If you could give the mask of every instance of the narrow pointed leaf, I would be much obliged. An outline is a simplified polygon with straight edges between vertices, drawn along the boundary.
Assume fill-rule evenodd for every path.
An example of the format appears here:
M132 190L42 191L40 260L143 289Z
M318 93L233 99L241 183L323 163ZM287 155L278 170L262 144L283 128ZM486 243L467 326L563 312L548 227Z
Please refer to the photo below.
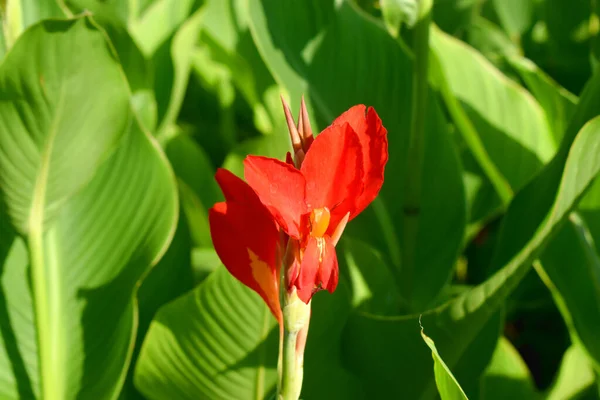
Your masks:
M422 329L421 335L426 344L431 350L434 363L434 371L435 379L439 394L442 400L467 400L468 398L460 386L460 385L436 349L434 341L426 335Z

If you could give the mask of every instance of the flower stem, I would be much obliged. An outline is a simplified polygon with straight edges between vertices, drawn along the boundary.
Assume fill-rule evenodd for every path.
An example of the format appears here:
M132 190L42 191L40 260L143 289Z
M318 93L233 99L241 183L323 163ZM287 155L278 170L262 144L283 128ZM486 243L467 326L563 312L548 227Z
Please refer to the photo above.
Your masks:
M414 28L413 47L415 57L412 81L412 115L405 183L404 206L402 266L401 277L403 295L406 301L410 303L413 274L416 262L417 235L420 216L421 196L421 184L424 152L425 126L428 106L427 102L428 84L429 34L433 0L419 0L418 5L418 18Z
M310 318L310 303L306 304L298 298L294 287L292 292L283 296L283 318L284 320L282 333L280 336L280 349L279 376L280 380L278 388L278 400L298 400L301 392L303 376L304 351Z

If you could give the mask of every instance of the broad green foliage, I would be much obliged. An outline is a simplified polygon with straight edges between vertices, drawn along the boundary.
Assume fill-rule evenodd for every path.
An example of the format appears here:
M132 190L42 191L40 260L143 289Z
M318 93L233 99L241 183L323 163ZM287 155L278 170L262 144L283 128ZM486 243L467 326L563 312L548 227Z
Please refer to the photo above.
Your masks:
M188 398L235 399L251 398L264 399L273 391L276 384L277 343L278 337L277 329L272 329L276 322L261 299L231 276L224 267L220 267L196 289L166 306L156 316L152 323L142 350L135 378L136 385L148 399L184 399ZM181 360L186 360L182 371ZM272 338L268 340L270 331Z
M598 2L579 0L434 0L431 14L423 13L423 0L5 0L0 9L0 399L241 399L270 400L276 396L279 328L261 298L230 275L213 248L207 210L223 198L213 174L222 166L243 178L243 159L250 153L283 159L291 148L280 100L283 95L296 114L304 95L315 135L355 103L374 107L388 132L389 154L384 184L375 202L348 225L337 249L341 280L335 293L318 292L314 297L304 364L303 399L405 398L410 399L600 399L600 77L598 67Z
M114 398L119 392L127 370L137 323L134 295L139 280L163 254L173 234L177 211L172 172L164 156L140 125L129 103L130 94L124 76L105 35L90 18L84 17L76 20L41 22L24 33L7 55L0 69L1 94L0 117L4 126L0 135L2 198L11 222L19 235L1 236L8 250L2 257L2 298L4 303L1 362L2 378L0 389L3 398Z

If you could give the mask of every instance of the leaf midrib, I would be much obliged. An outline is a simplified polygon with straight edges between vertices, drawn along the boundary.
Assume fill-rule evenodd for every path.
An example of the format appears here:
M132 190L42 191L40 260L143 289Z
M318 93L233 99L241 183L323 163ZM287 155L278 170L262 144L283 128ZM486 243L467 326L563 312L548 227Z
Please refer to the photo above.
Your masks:
M51 159L55 141L58 134L61 119L64 113L65 99L65 89L62 83L58 88L58 97L54 114L47 137L40 155L40 165L34 188L28 226L28 241L31 263L31 275L38 348L40 381L40 398L64 398L64 381L61 377L63 363L60 356L62 351L60 331L64 324L60 322L61 313L54 313L50 312L60 303L60 289L57 266L57 262L45 263L44 246L44 223L46 196Z

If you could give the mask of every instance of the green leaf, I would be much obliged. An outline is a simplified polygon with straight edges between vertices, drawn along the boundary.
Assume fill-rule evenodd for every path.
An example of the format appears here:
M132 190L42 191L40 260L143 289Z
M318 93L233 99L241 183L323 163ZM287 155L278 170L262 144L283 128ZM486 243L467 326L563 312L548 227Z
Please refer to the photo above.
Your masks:
M365 242L345 236L337 247L338 260L342 269L342 273L347 274L352 290L352 306L366 312L377 313L381 315L392 315L399 309L400 299L393 271L380 254Z
M434 363L434 372L436 384L441 398L443 400L447 400L468 399L458 382L439 354L432 339L425 335L423 329L421 329L421 335L426 344L431 350Z
M127 77L133 95L132 102L135 110L145 128L152 131L156 128L156 100L152 91L153 85L153 68L138 47L127 29L127 9L122 7L124 2L117 2L112 0L100 2L93 0L67 0L65 4L70 7L69 12L73 14L86 13L92 13L94 19L106 31L117 54L122 67Z
M536 267L543 280L550 289L557 305L576 340L581 341L582 346L600 368L600 339L597 334L597 327L600 322L600 260L590 233L581 217L573 212L569 218L568 222L548 245L541 259L542 270Z
M513 346L507 338L501 337L494 352L493 357L482 378L481 389L481 400L501 400L509 398L522 399L536 399L540 397L539 393L536 391L534 382L528 367L523 360L518 352Z
M135 337L137 316L134 295L140 278L163 254L173 234L177 212L177 203L173 176L165 157L140 126L129 104L129 89L104 33L87 17L74 20L42 22L29 29L17 42L0 67L0 92L4 94L0 107L0 117L5 127L0 134L0 148L5 149L0 158L0 197L9 213L11 222L23 237L14 240L2 266L2 298L6 305L2 326L0 398L74 398L110 399L117 396L124 381Z
M481 142L482 147L473 145L473 138L465 136L465 140L478 161L489 158L515 192L524 186L533 176L553 155L556 147L553 142L549 126L542 109L532 96L520 86L506 77L482 56L464 43L434 28L431 37L432 50L439 59L441 67L450 90L463 107Z
M544 110L547 118L550 124L556 145L559 145L577 103L577 97L572 94L558 84L542 70L532 62L524 58L514 56L507 59L509 63L518 73Z
M155 53L184 23L189 18L191 14L201 6L203 0L156 0L146 7L144 11L128 24L131 34L144 54L149 57Z
M0 7L1 20L0 41L0 60L4 57L5 53L9 50L20 35L29 27L43 19L55 17L64 17L65 15L57 2L53 0L42 1L32 0L5 0Z
M418 6L416 0L382 0L380 5L384 21L389 31L394 37L398 36L401 25L405 22L410 28L416 23L417 19Z
M530 27L532 23L534 4L534 0L492 0L493 7L497 14L502 26L509 36L514 40L518 40L520 36Z
M501 262L502 268L488 280L455 299L423 314L422 320L435 334L437 345L441 350L448 365L453 368L462 355L525 275L545 244L561 225L582 195L600 171L600 160L597 156L600 146L600 118L595 118L585 125L577 135L570 149L568 141L563 142L563 146L554 159L535 180L516 196L508 210L501 240L513 239L510 247L505 243L499 244L503 256L493 262ZM405 388L396 372L397 369L371 368L372 365L396 365L398 360L411 359L411 388L417 397L426 392L428 384L422 360L418 355L411 351L410 330L416 316L382 317L359 315L349 321L346 332L348 345L346 349L357 362L354 366L356 372L369 382L370 387L384 387L388 390L398 390L398 386ZM528 203L538 203L536 207L544 212L543 219L539 220L532 236L520 236L524 219L523 206ZM551 196L552 205L545 206L546 196ZM594 98L595 94L586 95L584 104ZM529 195L530 188L537 188L536 196Z
M441 27L446 32L453 34L455 34L471 24L473 17L479 14L478 9L483 0L436 0L433 4L433 16L435 23Z
M375 107L388 131L390 157L386 169L386 180L380 195L371 208L349 225L347 233L368 242L389 258L396 269L400 270L401 243L396 227L402 227L404 177L407 173L406 156L410 118L412 62L409 55L382 27L360 11L350 2L344 2L336 8L331 2L299 2L290 7L276 0L248 0L251 31L264 60L277 82L289 92L292 102L297 104L302 94L309 99L319 124L323 127L354 104L366 104ZM410 289L401 294L408 300L406 306L418 310L424 309L439 292L448 279L462 239L466 217L464 193L458 157L449 138L447 123L434 97L430 96L426 131L423 179L423 188L415 266L398 278ZM444 197L447 201L440 203L434 199Z
M196 43L200 30L203 17L203 8L199 8L183 23L170 40L166 41L156 52L153 57L156 70L156 78L154 87L157 100L157 107L159 124L156 134L160 141L164 141L177 118L182 105L190 74L192 62L192 51Z
M194 55L194 69L197 74L212 91L216 92L222 107L232 107L236 96L233 87L237 88L254 113L254 123L257 129L263 133L268 134L275 133L277 128L285 128L285 124L279 124L282 115L280 97L280 91L260 56L251 35L247 21L247 13L243 6L243 0L237 3L209 0L206 5L205 16L200 43ZM271 102L275 105L273 109Z
M564 355L556 378L552 386L548 391L546 399L551 400L573 399L578 398L590 388L593 388L596 379L593 368L589 363L585 353L578 345L575 344L568 348Z
M278 331L274 328L276 321L261 298L234 278L223 266L214 272L195 290L162 308L152 323L143 345L135 373L135 386L149 399L180 399L197 398L224 399L266 399L275 387L277 378L276 368Z
M312 399L362 399L367 397L368 389L349 372L344 363L344 355L341 345L341 333L352 310L349 288L345 279L341 280L333 294L322 291L313 296L311 311L311 319L308 339L306 345L304 365L304 378L301 398Z
M502 29L490 21L482 17L476 17L468 28L468 43L476 49L496 66L502 70L505 62L505 57L510 56L517 56L522 52L516 44L510 40L510 39Z
M143 279L138 294L139 319L134 351L132 357L131 365L135 366L143 340L154 317L159 308L193 288L195 280L191 260L191 242L190 233L184 216L180 214L175 234L168 249L158 263ZM134 368L129 368L126 383L122 394L128 399L142 397L133 385L133 376Z
M194 247L199 246L211 247L212 243L208 221L208 209L217 202L222 200L222 195L214 177L214 169L203 149L190 137L181 132L166 142L165 150L177 177L182 205L182 210L186 216L193 241Z
M54 0L60 5L65 7L73 13L78 13L87 11L92 13L94 15L100 15L110 21L112 25L126 26L129 19L130 3L136 0Z

